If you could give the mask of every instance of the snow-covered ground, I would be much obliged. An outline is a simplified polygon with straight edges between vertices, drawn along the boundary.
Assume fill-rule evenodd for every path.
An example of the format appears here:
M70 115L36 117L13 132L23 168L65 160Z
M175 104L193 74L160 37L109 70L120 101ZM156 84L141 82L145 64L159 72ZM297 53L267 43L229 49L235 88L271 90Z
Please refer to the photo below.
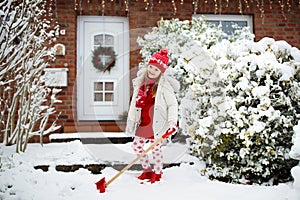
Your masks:
M171 199L176 200L187 199L194 200L198 199L211 200L299 200L300 198L292 187L292 183L287 183L276 186L243 185L223 183L223 182L209 180L206 176L201 175L204 164L188 154L186 145L175 143L168 143L163 150L166 163L183 163L179 166L164 169L163 177L161 182L153 184L145 183L141 184L136 177L139 175L140 171L128 170L108 186L105 193L100 193L96 189L95 182L104 177L107 181L119 172L109 166L103 170L102 174L95 175L86 169L80 169L74 172L60 172L55 170L56 165L114 163L130 163L135 157L131 149L131 143L123 144L94 144L84 145L77 140L72 142L64 143L53 143L41 145L37 144L29 144L28 149L25 153L15 154L15 146L5 147L0 145L1 166L0 173L0 199L40 200L41 199L70 199L74 200L81 199L92 199L114 200L124 198L134 200L154 200ZM33 168L38 165L50 165L49 170L45 172Z

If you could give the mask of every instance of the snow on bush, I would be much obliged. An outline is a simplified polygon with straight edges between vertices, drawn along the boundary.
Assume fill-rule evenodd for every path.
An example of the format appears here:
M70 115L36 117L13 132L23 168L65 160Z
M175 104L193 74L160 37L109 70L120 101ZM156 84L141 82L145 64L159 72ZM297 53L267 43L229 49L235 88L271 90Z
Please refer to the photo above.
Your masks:
M190 147L191 153L206 161L207 166L206 173L210 178L222 180L228 182L249 182L262 183L272 179L278 181L286 181L290 179L290 170L297 162L289 157L289 153L292 143L293 128L299 119L299 100L300 96L299 73L299 65L300 53L298 49L283 41L275 41L270 38L265 38L258 42L253 41L254 37L247 28L241 28L235 27L234 35L226 40L221 38L225 35L219 28L209 25L202 18L189 21L169 20L163 21L142 39L137 39L142 48L141 53L146 62L153 52L163 47L170 49L171 65L176 71L175 75L181 82L182 92L179 96L181 112L180 124L183 134L191 134ZM194 57L193 62L182 55L189 50L196 51L191 53ZM205 63L203 55L208 55ZM140 65L144 67L144 62Z
M292 141L293 143L291 150L289 153L290 157L291 157L297 160L300 160L300 120L299 120L297 125L292 129L294 129L294 133ZM292 194L295 196L299 197L300 195L300 163L296 166L291 169L291 173L293 177L294 182L293 183L293 189Z
M31 136L36 135L42 136L59 128L53 123L50 127L46 127L50 116L55 113L55 108L52 106L59 101L55 97L59 90L46 87L44 83L45 79L43 73L49 59L53 59L53 52L47 47L54 38L55 28L45 16L46 12L43 6L47 2L42 0L32 1L24 1L20 2L15 0L5 0L0 3L0 34L1 32L0 41L0 103L0 124L1 134L4 134L3 142L7 145L16 144L16 152L25 151L27 142Z
M289 156L297 160L300 160L300 121L298 121L298 124L293 128L294 130L294 134L292 139L293 145L289 154L291 155Z

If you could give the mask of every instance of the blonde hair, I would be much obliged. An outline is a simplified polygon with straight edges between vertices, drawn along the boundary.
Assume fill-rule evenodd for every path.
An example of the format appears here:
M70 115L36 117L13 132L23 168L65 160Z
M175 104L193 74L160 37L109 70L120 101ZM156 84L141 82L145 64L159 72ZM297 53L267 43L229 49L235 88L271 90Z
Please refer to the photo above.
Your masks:
M157 90L158 86L158 83L161 77L162 73L160 73L159 77L157 79L152 88L152 94L154 98L156 95ZM144 84L148 84L147 83L147 74L148 72L147 69L143 75L142 80L140 86ZM146 85L147 87L146 91L147 89L148 91L148 85Z

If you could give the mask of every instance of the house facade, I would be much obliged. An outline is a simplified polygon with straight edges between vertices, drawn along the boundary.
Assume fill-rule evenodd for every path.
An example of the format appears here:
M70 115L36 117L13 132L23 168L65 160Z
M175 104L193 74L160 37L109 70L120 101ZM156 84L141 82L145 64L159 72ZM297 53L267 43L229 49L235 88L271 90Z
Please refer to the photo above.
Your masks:
M52 6L55 10L55 17L60 27L56 47L57 51L56 60L50 64L50 75L59 80L57 86L62 89L57 98L64 102L56 105L56 109L60 114L57 123L62 126L59 132L96 132L100 131L115 132L124 131L126 123L126 116L132 92L131 80L135 77L137 68L141 58L139 52L140 48L136 41L137 37L142 37L154 27L159 20L177 18L181 20L189 20L200 15L205 15L214 22L239 21L251 27L257 41L264 37L271 37L277 40L284 40L293 46L300 48L300 6L298 1L269 1L225 0L219 1L193 0L100 0L56 0ZM94 61L95 57L100 59Z

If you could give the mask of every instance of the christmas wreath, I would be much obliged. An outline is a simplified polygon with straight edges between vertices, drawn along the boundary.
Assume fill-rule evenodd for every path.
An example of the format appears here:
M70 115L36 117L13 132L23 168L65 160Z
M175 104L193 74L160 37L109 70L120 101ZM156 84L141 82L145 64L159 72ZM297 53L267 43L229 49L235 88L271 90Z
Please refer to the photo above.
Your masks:
M115 66L116 60L116 55L112 47L105 47L99 46L93 51L92 62L95 68L99 70L104 72L109 71ZM105 57L106 57L105 61L101 60Z

